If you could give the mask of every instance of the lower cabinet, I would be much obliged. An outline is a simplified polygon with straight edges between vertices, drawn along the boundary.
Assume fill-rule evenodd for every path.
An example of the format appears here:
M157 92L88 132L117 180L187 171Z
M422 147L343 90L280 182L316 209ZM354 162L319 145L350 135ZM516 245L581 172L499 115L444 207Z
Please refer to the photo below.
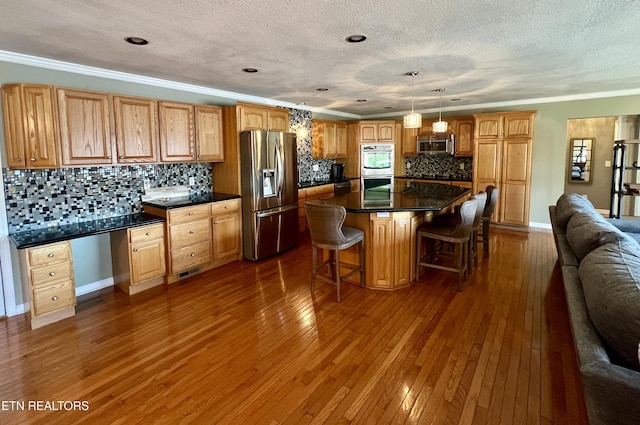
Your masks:
M76 302L72 253L70 241L65 241L26 249L19 250L23 294L23 298L29 301L29 310L28 317L32 329L37 328L74 315Z
M308 230L308 227L304 210L304 202L310 202L321 199L328 199L334 197L334 184L330 184L320 185L298 190L298 207L299 233Z
M112 232L111 238L112 265L114 280L114 284L128 294L132 295L164 283L166 274L165 239L164 224L160 223Z
M240 199L233 199L235 200L222 201L211 204L212 236L213 258L215 266L224 264L232 261L239 260L242 254L241 235L241 222Z

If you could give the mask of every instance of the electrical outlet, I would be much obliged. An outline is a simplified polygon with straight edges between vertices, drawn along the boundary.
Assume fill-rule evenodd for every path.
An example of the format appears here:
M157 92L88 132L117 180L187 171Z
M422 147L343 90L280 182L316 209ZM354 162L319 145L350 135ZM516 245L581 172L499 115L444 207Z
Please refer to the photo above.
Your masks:
M606 162L605 160L605 167L611 167L611 161L607 160Z
M147 179L145 179L143 183L143 186L145 190L150 189L151 185L151 182Z
M409 162L407 162L406 167L408 169L412 168L411 167L411 163Z
M189 185L191 186L195 185L195 177L189 177Z
M312 170L316 172L319 171L319 165L315 164L312 166Z
M462 162L459 166L460 170L464 170L465 168L465 164L463 163Z

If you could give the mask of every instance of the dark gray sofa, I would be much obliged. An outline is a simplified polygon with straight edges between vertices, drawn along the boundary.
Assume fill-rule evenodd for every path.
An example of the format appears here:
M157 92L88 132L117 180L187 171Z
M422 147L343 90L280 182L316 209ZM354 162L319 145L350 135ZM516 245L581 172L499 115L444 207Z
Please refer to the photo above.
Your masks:
M589 421L591 425L640 424L640 365L638 347L640 340L640 243L640 221L604 219L586 198L575 194L566 194L561 196L556 204L549 207L551 222L562 273L570 320L579 366Z

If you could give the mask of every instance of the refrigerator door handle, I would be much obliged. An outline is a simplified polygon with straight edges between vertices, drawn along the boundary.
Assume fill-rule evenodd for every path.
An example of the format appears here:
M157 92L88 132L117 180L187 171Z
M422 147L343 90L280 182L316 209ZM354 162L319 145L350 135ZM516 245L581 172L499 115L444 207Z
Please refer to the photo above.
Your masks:
M256 213L256 217L262 218L277 215L282 213L283 212L298 208L297 204L292 204L286 206L275 208L270 209L265 211L257 212Z
M282 205L282 195L284 179L283 170L284 172L284 162L282 156L283 155L282 150L282 140L278 139L276 146L276 156L277 178L277 197Z

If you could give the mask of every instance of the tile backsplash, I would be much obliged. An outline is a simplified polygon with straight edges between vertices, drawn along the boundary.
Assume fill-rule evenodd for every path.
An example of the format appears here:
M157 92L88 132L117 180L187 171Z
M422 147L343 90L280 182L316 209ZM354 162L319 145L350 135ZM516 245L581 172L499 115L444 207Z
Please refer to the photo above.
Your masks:
M194 195L212 192L212 163L186 164L161 164L81 168L71 168L32 170L17 170L3 169L3 173L8 226L10 233L109 217L142 212L140 196L144 193L144 183L148 180L150 187L188 185L190 176L195 178L195 184L190 189Z
M329 179L331 165L336 161L332 159L312 159L312 115L311 111L295 109L291 109L290 116L290 125L291 131L296 132L299 128L303 127L307 129L308 135L306 138L299 138L297 141L298 167L298 182L325 180ZM318 165L318 171L313 171L313 165Z
M473 157L456 157L452 155L419 155L417 156L410 156L405 158L405 167L406 175L410 177L421 177L425 175L434 176L447 176L456 180L472 180L472 173ZM397 175L402 172L396 172Z

